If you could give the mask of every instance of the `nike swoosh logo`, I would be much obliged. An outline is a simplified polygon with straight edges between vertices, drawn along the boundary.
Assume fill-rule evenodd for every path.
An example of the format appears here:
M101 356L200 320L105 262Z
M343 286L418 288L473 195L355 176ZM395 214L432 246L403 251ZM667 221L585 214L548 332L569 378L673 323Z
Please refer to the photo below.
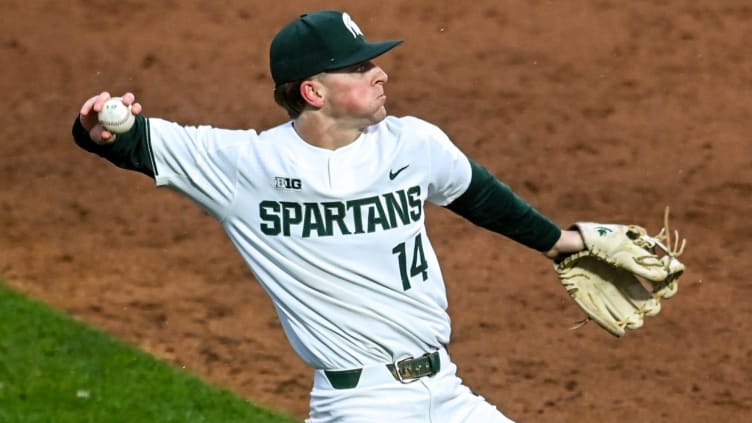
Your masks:
M409 167L409 164L395 171L391 171L391 169L389 173L389 178L390 180L394 180L399 174L407 168Z

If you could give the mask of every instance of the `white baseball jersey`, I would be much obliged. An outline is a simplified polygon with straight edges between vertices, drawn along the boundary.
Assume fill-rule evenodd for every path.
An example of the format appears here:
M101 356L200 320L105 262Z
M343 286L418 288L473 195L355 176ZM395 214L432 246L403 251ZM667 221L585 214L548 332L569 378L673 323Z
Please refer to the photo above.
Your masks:
M439 264L426 232L424 202L446 205L462 194L470 184L471 168L468 159L439 128L415 117L390 117L370 127L355 142L333 151L312 146L298 136L291 121L258 134L255 130L227 130L208 127L185 127L158 118L148 118L150 143L154 160L156 185L171 187L193 199L220 222L258 280L271 297L286 334L296 352L315 369L350 369L376 363L387 363L404 356L422 354L449 342L450 326L445 288Z

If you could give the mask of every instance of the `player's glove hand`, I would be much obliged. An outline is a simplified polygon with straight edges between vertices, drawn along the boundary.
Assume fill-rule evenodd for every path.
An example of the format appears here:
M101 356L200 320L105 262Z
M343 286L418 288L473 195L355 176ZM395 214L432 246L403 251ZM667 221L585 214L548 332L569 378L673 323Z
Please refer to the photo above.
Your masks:
M632 225L606 224L582 222L575 225L583 237L585 250L568 256L555 263L555 269L566 290L587 316L586 322L592 319L613 335L619 337L624 335L627 328L634 329L642 327L644 316L653 316L659 313L662 299L668 299L676 293L678 288L677 282L685 267L677 258L684 250L685 240L679 241L678 231L674 233L673 245L668 225L668 209L666 209L664 227L656 236L649 236L643 227ZM644 280L651 290L643 285Z

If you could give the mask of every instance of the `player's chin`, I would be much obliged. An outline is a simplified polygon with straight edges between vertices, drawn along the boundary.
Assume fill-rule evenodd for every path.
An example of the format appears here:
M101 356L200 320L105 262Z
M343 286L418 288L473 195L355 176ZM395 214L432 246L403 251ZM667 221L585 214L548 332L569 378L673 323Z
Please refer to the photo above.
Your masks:
M382 107L372 115L371 120L371 124L376 124L384 120L387 116L387 112L385 108L383 107Z
M379 106L378 104L375 111L375 115L382 117L380 118L382 119L386 117L388 113L385 104L382 102Z

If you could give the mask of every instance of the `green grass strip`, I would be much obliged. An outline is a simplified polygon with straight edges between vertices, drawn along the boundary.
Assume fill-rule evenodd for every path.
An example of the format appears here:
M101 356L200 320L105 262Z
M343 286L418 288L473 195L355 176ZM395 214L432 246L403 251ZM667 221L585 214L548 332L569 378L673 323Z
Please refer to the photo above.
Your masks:
M104 333L92 329L59 312L9 289L0 283L0 422L7 423L95 423L160 423L165 422L194 423L210 422L214 423L253 422L290 423L292 419L255 406L229 391L207 385L198 378L157 359Z

